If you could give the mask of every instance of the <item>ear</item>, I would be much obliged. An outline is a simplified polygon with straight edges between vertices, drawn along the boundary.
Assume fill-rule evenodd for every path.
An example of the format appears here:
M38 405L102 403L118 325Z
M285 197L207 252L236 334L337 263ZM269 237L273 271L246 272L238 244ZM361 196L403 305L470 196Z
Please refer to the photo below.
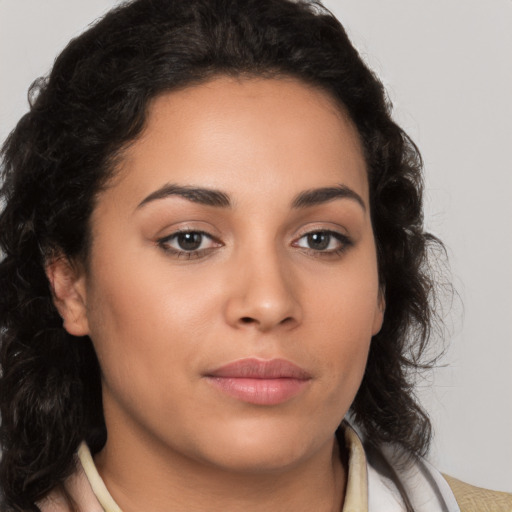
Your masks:
M58 256L46 265L46 273L51 287L54 304L63 320L63 326L68 333L75 336L84 336L88 334L89 330L87 318L86 297L86 285L85 272L82 265L75 264L66 257Z
M384 318L385 308L386 310L385 293L385 289L382 285L379 289L374 318L372 329L372 336L376 335L380 330L382 326Z

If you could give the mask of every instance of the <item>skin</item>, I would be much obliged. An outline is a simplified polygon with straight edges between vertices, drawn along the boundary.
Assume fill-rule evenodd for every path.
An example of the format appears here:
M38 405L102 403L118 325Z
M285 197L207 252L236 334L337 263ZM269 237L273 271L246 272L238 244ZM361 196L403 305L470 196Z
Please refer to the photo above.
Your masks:
M346 478L346 453L336 445L334 433L352 403L363 376L371 337L381 329L384 307L379 288L375 245L370 216L366 167L355 127L327 93L290 79L236 79L221 77L204 84L165 94L152 101L144 134L127 149L111 186L101 193L91 220L93 244L86 267L60 259L47 269L65 327L72 335L90 335L100 361L108 442L95 460L109 490L124 512L139 510L249 511L288 510L340 510ZM246 357L289 360L311 375L302 392L278 405L254 405L224 394L204 377L212 369ZM169 184L219 190L230 200L230 207L200 204L175 194L155 198L155 192ZM343 186L355 193L298 207L293 203L300 194L314 189ZM176 230L204 232L199 251L183 251ZM307 234L327 233L327 247L316 245Z

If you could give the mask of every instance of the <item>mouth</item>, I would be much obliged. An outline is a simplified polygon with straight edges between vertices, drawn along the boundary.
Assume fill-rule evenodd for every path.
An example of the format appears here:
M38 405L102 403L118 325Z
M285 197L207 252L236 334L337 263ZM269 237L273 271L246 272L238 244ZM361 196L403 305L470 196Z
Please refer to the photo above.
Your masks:
M220 367L203 375L208 382L221 392L229 396L244 402L257 405L277 405L288 401L304 391L311 379L311 375L303 369L285 359L262 360L251 358L236 361Z

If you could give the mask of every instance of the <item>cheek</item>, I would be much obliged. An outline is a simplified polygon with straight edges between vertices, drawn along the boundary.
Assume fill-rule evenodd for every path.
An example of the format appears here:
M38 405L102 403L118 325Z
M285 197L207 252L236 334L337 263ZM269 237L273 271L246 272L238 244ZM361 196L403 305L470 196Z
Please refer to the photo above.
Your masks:
M364 374L371 340L382 314L379 305L379 290L375 259L370 257L367 261L350 267L350 272L341 272L324 280L322 289L310 303L309 313L315 320L312 324L311 338L317 340L317 345L312 347L314 356L321 360L328 370L324 373L331 379L330 387L333 401L343 393L343 402L353 400Z
M318 338L322 352L321 356L326 369L325 375L330 376L332 383L334 394L342 389L344 393L355 394L363 377L372 336L368 323L370 319L370 312L366 315L352 303L341 315L339 307L329 315L330 320L320 334Z
M157 384L163 387L180 385L180 381L200 364L201 357L208 352L206 345L215 320L218 320L221 299L219 295L222 286L218 282L205 281L205 275L195 271L176 271L162 255L149 257L134 250L129 254L117 255L114 265L109 265L106 258L96 258L92 284L87 294L90 307L88 313L90 336L95 347L106 382L119 387L125 381L154 388ZM108 253L98 251L98 255Z

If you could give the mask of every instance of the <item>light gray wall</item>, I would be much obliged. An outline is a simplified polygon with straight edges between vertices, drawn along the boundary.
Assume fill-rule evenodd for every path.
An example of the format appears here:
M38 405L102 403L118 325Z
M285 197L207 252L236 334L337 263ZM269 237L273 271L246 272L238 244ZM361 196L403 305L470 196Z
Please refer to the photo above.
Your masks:
M383 80L396 108L395 117L419 145L425 160L427 180L427 227L444 240L448 248L454 281L465 308L455 308L450 321L452 326L451 347L443 362L449 365L420 383L420 393L434 421L436 435L431 457L441 470L477 485L512 492L512 157L512 0L326 0L326 4L344 24L357 47ZM60 49L94 19L116 3L112 0L0 0L0 140L4 138L27 107L26 90L33 79L47 70Z

